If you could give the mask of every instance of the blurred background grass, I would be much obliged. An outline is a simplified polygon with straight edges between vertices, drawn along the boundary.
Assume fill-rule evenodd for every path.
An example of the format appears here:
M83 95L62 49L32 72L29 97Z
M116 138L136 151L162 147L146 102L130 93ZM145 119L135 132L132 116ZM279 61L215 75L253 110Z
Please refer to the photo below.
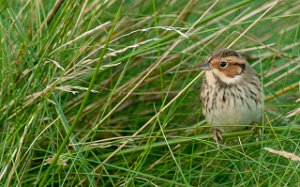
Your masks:
M300 2L292 0L279 1L229 0L210 1L194 0L185 1L171 0L160 1L82 0L75 1L3 0L0 6L0 35L1 41L0 86L0 136L1 140L0 185L7 186L47 185L52 186L255 186L298 186L300 179L299 162L267 151L264 147L282 150L299 155L300 123L299 115L300 41ZM225 134L220 151L211 137L211 129L205 123L199 99L200 87L203 74L199 68L204 58L214 50L228 47L245 54L249 61L261 76L263 82L266 99L264 118L259 125L262 134L252 135L249 130Z

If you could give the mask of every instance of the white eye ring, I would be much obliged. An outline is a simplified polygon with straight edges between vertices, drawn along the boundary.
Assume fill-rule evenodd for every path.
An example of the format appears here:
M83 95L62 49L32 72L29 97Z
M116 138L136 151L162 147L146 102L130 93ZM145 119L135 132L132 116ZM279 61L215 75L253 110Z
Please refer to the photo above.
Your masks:
M222 69L226 68L228 64L226 61L222 60L219 65Z

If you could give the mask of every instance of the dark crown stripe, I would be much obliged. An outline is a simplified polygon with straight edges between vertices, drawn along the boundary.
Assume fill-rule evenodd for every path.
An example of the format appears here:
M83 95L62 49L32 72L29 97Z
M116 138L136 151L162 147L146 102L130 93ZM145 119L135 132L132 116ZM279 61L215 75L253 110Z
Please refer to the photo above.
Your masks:
M231 56L240 57L238 53L234 51L230 50L225 50L221 53L221 57L224 57L222 58Z
M213 58L217 57L221 57L223 58L231 56L240 57L240 55L235 51L228 49L223 49L216 51L212 56Z

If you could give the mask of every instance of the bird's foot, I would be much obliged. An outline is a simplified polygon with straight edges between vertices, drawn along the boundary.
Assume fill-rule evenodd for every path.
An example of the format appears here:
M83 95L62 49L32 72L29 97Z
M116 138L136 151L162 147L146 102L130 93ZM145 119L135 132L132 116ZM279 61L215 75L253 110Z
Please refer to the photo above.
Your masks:
M251 128L251 132L253 136L258 132L258 136L256 136L256 141L259 141L261 139L262 135L262 129L258 127L258 124L257 123L253 123L253 127Z
M220 148L219 145L219 141L222 141L223 140L222 136L221 132L222 133L218 128L214 128L213 133L213 138L215 141L218 147L219 148Z

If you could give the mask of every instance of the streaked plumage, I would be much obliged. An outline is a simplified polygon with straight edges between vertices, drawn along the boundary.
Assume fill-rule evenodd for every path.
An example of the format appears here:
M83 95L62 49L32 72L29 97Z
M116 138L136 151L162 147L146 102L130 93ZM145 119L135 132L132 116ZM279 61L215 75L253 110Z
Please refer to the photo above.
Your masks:
M208 123L215 129L214 133L215 139L221 138L221 132L228 132L237 131L243 129L247 126L259 121L260 120L263 108L263 91L259 77L255 71L240 54L232 50L226 49L221 49L208 56L205 63L201 68L205 70L205 75L201 89L201 98L203 113L205 116Z

